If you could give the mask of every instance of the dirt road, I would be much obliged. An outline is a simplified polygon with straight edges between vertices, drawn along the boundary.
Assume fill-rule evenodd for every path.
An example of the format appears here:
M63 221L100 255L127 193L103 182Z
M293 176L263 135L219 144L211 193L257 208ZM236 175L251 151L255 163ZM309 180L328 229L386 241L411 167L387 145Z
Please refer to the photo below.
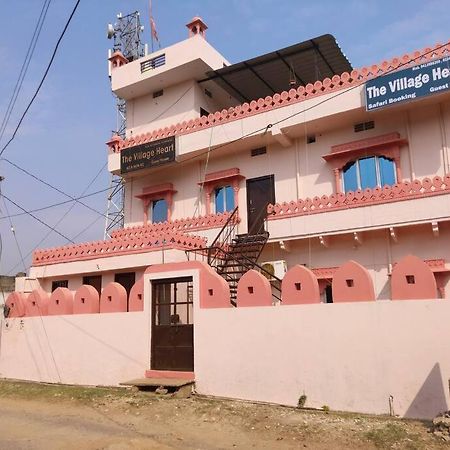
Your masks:
M427 431L427 424L415 421L403 421L392 419L351 414L328 413L232 401L222 401L193 397L186 399L121 389L82 388L76 387L7 382L0 383L0 449L226 449L231 448L252 449L373 449L377 448L414 449L439 449L448 447Z

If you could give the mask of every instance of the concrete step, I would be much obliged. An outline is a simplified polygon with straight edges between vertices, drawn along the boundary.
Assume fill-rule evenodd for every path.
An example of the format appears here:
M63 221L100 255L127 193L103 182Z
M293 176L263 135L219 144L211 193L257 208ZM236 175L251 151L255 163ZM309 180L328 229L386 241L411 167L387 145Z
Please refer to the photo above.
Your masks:
M133 386L139 388L156 388L160 387L169 388L179 388L184 386L193 384L194 380L179 378L141 378L119 383L120 385L127 386Z

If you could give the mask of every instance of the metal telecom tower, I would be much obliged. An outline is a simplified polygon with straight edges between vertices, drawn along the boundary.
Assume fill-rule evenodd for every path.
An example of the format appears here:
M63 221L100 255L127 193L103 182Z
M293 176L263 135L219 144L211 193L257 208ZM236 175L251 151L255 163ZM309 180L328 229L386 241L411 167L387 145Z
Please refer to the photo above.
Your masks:
M108 23L107 34L108 39L114 39L113 51L120 51L128 61L132 61L141 57L146 53L145 48L141 40L141 34L144 28L141 24L140 19L140 14L137 10L136 12L123 16L120 12L117 16L117 22L113 25ZM124 185L122 177L117 175L111 174L107 205L106 220L104 234L104 239L109 238L112 230L117 227L123 227L124 223ZM117 119L116 134L125 139L126 125L126 100L116 97Z

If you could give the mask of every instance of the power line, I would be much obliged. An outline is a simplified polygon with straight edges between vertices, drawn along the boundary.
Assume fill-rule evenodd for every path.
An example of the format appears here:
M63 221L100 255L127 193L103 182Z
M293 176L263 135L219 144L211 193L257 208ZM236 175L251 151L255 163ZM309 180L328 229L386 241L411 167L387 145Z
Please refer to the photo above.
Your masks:
M68 198L80 204L90 210L104 217L106 216L97 210L82 202L81 202L76 198L70 195L58 188L34 174L15 163L14 163L6 158L1 158L1 160L6 162L34 179L47 186ZM95 180L100 174L107 165L107 163L105 163L100 170L94 179ZM89 186L94 182L92 180ZM82 198L84 197L79 197Z
M53 227L49 225L44 221L40 219L34 215L29 211L26 210L26 209L19 205L8 197L6 195L2 194L3 198L7 200L25 213L29 215L36 220L51 230L55 232L68 241L74 244L74 241L73 241L69 238L57 230Z
M43 5L29 45L14 88L12 95L10 99L2 122L0 128L0 141L1 141L5 132L19 94L21 90L23 82L27 73L38 40L51 2L51 0L45 0Z
M105 188L88 194L77 197L73 200L68 200L56 203L51 204L43 207L32 210L28 212L34 213L60 206L70 203L74 202L74 200L77 200L91 197L98 194L103 193L109 190L109 188ZM28 214L23 212L22 213L18 213L6 216L0 216L0 220L2 220L6 219L10 217L12 218L22 216ZM104 213L99 218L105 217Z
M13 233L14 238L19 255L25 272L26 272L26 266L24 260L22 251L20 247L16 233L15 228L8 210L7 205L4 198L3 197L3 201L5 208L5 210L8 216L10 225L11 232ZM2 182L4 178L0 178L0 199L2 195L1 188L1 182ZM0 257L1 259L1 255L2 249L0 249Z
M24 259L23 254L20 247L16 233L16 231L7 207L7 205L4 198L3 197L3 201L5 208L5 210L8 215L7 217L8 217L12 234L13 234L17 249L23 266L24 271L26 272L26 267Z
M102 172L106 165L106 163L96 174L82 192L82 196L84 196L85 192L89 189ZM28 252L25 258L28 258L32 254L34 250L44 242L52 232L54 230L50 230L32 249L32 250ZM83 230L73 237L72 241L74 241L79 235L83 233L99 220L101 218L106 216L100 213L99 214L95 221L90 224L86 227ZM75 204L75 202L63 215L56 223L53 227L57 227L73 208ZM20 264L18 263L6 273L9 273L15 269ZM89 194L89 196L100 192L104 192L110 188L107 188L92 194ZM63 203L69 203L71 200L68 201Z
M57 51L62 40L75 13L79 5L81 0L77 0L77 1L63 29L57 42L49 62L47 66L43 76L36 90L28 104L19 121L14 131L12 136L9 140L1 150L0 157L14 139L25 117L33 103L39 92L45 80L54 61Z

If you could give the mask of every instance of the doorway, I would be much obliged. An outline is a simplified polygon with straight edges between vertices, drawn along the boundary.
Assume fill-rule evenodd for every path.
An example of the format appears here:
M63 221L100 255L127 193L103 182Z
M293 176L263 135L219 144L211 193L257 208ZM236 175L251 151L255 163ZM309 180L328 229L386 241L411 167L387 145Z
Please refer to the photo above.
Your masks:
M152 326L151 349L151 368L155 370L194 371L193 334L193 281L191 276L182 278L158 280L152 281Z
M247 203L248 225L248 235L256 235L264 232L264 224L267 214L267 207L269 203L275 204L274 174L266 176L250 179L248 179L246 183L247 189Z

